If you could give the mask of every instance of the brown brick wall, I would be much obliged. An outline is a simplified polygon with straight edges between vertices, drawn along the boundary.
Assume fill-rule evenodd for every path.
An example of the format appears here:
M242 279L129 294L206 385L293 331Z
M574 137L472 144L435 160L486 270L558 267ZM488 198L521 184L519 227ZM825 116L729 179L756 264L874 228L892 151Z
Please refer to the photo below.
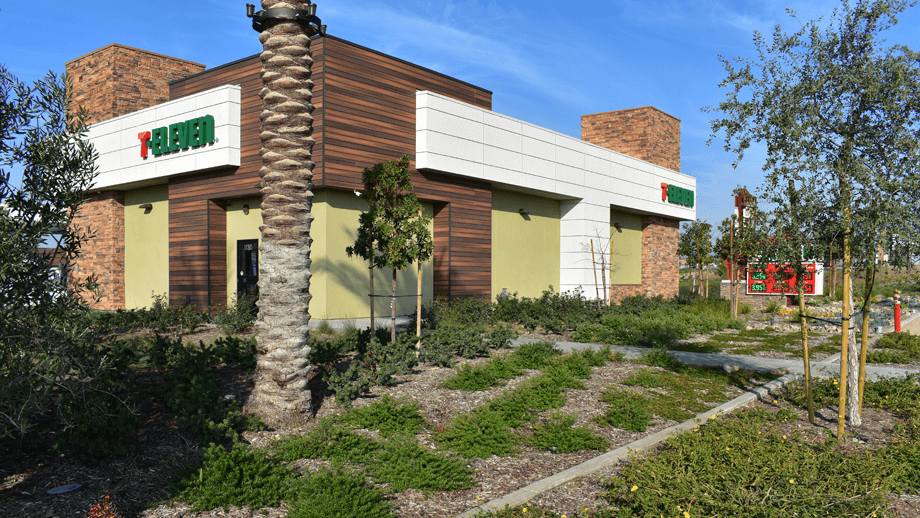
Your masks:
M651 106L581 116L581 137L584 141L680 172L680 120Z
M624 297L638 295L655 296L660 295L666 298L676 297L679 291L678 252L679 220L657 216L642 216L642 284L618 285L611 285L610 297L612 302L619 303Z
M125 308L124 256L125 252L124 243L125 234L124 225L124 194L119 191L105 191L88 195L88 201L81 207L72 224L78 231L91 233L95 235L83 243L81 252L75 262L71 279L77 283L95 274L101 291L101 300L92 306L97 309L112 310Z
M93 123L134 112L169 100L169 82L203 71L205 65L116 44L111 44L66 63L66 71L73 84L72 106L82 106L88 111L88 122Z

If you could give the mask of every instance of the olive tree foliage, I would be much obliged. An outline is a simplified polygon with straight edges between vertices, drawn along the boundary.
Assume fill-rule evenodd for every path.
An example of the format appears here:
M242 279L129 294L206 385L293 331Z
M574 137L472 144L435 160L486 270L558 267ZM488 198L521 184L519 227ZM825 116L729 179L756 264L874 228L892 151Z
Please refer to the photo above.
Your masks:
M421 214L422 206L418 199L411 181L408 156L403 155L400 159L379 163L363 171L364 191L361 196L368 204L368 210L360 215L357 236L355 244L345 249L349 257L356 255L370 262L374 269L392 269L391 311L395 317L397 271L404 270L412 263L428 261L433 253L433 239L428 227L431 219ZM395 342L395 327L391 337Z
M58 407L62 398L84 402L97 399L84 397L87 391L104 393L93 381L106 366L106 359L85 354L85 344L92 341L84 321L89 308L80 294L92 286L92 279L80 285L64 286L53 262L56 258L66 265L79 253L81 243L88 237L85 231L75 230L70 224L95 176L95 151L84 139L85 125L82 114L69 117L67 113L67 90L64 80L50 73L32 86L21 83L0 64L0 412L0 436L25 433L35 415ZM52 233L54 237L54 253L42 253L38 250ZM22 171L22 183L15 188L10 182L12 170ZM62 415L66 426L68 414Z
M700 284L693 289L699 289L702 296L703 268L707 266L714 260L712 238L712 225L707 222L698 219L683 226L678 243L678 254L687 259L688 266L698 272Z
M844 277L849 278L853 264L845 259L855 256L857 265L868 262L879 240L894 233L915 247L920 241L917 224L916 193L920 192L920 176L917 171L920 143L920 55L902 45L888 45L878 35L897 24L897 15L917 2L905 0L860 0L852 4L844 0L825 25L819 20L802 23L797 31L786 34L778 24L770 42L755 31L756 58L720 58L728 76L719 85L728 89L725 101L703 110L723 114L711 121L712 139L723 133L725 149L741 160L754 142L765 146L763 195L788 207L789 180L802 201L807 193L810 205L826 214L814 214L815 220L825 221L824 235L840 236L844 242ZM847 413L852 424L860 423L853 365L847 373L850 384ZM855 340L850 327L850 361L856 357ZM786 10L797 21L794 11Z

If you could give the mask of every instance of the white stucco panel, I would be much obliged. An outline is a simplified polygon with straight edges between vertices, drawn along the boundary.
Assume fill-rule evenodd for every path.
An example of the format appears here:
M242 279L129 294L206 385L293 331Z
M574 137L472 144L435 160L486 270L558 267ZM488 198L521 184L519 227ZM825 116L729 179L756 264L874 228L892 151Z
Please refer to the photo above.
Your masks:
M237 85L226 85L91 125L86 138L94 145L100 157L97 163L99 173L93 188L97 189L117 187L121 185L148 181L190 172L240 165L241 88ZM213 115L215 142L196 147L155 155L148 148L147 157L141 157L141 142L137 134L206 115Z
M416 164L419 169L430 169L538 191L567 198L560 202L561 218L561 290L572 290L582 285L587 296L593 296L593 273L590 256L590 241L605 237L609 232L610 208L614 207L683 220L696 219L696 208L661 201L661 184L665 183L696 191L696 178L612 150L430 92L416 92ZM472 135L481 135L481 139L473 146Z

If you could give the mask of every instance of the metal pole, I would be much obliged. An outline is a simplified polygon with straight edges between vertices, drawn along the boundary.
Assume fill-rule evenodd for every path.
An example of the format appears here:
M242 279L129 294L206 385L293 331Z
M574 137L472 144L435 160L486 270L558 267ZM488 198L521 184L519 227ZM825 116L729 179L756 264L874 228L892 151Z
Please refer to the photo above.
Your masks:
M895 332L900 334L901 330L901 312L900 295L900 291L896 290L894 292L894 320Z

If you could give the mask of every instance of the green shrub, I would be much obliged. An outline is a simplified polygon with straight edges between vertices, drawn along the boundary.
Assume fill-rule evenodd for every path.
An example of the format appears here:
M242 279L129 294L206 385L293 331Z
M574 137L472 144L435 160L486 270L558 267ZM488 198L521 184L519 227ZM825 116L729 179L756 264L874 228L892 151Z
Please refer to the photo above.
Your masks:
M510 348L513 340L517 337L518 333L514 331L511 327L503 324L499 324L492 328L487 334L488 346L494 349Z
M920 358L920 335L912 335L909 331L900 333L888 333L882 336L875 345L875 347L902 351L913 358Z
M249 295L244 295L239 297L234 296L228 304L222 308L218 307L213 309L211 319L225 334L230 335L241 332L252 327L256 320L258 314L257 297Z
M364 366L368 371L368 379L374 384L382 386L389 386L395 383L393 376L399 374L411 374L414 368L418 363L418 353L416 347L417 339L413 333L407 332L398 333L396 342L382 342L375 337L371 339L368 345L366 354L360 357L364 360ZM359 368L361 364L359 359Z
M455 374L443 381L440 386L455 390L478 391L486 390L492 387L504 385L507 381L523 374L523 370L511 360L499 358L493 358L489 362L477 365L465 364L457 368Z
M455 349L452 328L448 327L442 327L427 336L423 341L424 352L426 361L433 365L443 367L451 367L453 363L453 358Z
M483 324L473 326L441 326L425 338L424 342L427 361L435 365L447 367L451 366L454 353L466 358L472 358L488 354L489 343L485 339L486 328Z
M424 323L427 328L431 329L447 327L478 326L489 324L492 320L493 307L487 297L459 297L448 301L444 299L435 299L423 306L423 317L427 314L427 318L424 318Z
M386 498L386 494L369 483L363 473L346 471L339 468L308 474L295 485L295 492L287 514L291 518L397 518L395 504Z
M435 439L440 446L450 449L466 458L486 458L493 455L502 456L512 455L517 451L518 439L511 431L509 425L501 413L485 407L481 407L473 412L457 416L442 430L435 434Z
M82 390L74 392L66 391L61 395L59 402L59 415L64 425L64 434L55 444L56 449L66 449L79 461L86 464L106 464L132 451L137 446L132 436L140 423L140 418L130 401L126 387L121 383L112 379L106 379L101 382L94 380L88 380Z
M543 373L539 378L547 378L559 388L584 389L584 385L580 380L589 378L591 373L592 369L588 361L584 356L577 354L571 354L554 359L544 368Z
M785 306L777 300L771 299L766 305L763 310L764 313L771 314L779 313L778 312Z
M890 363L903 364L912 363L913 361L912 357L903 351L881 350L874 350L867 353L866 363Z
M598 340L608 344L629 345L639 345L642 335L641 327L643 322L642 318L628 313L623 310L618 310L618 312L605 315L602 320L603 329L596 332Z
M613 356L609 346L605 346L604 348L597 350L587 348L581 351L576 351L571 354L578 355L583 357L590 367L601 367L611 360Z
M630 431L643 432L647 429L650 421L651 415L648 409L649 405L648 399L642 395L635 392L609 388L601 398L608 406L604 415L598 416L595 420L600 426L612 426Z
M587 299L579 289L572 292L556 293L551 287L538 298L531 298L525 297L519 300L516 293L511 296L502 296L497 298L493 315L497 320L519 324L532 331L538 327L548 332L557 333L576 328L580 323L597 321L605 309L599 309L596 301Z
M356 433L337 423L332 419L325 419L320 422L319 426L311 430L304 436L293 437L285 439L276 444L274 448L278 453L279 457L285 461L294 462L302 458L319 459L341 463L366 464L381 447L377 442Z
M465 460L458 458L450 458L421 447L415 439L403 436L388 441L367 468L373 479L379 483L388 483L393 490L400 492L410 488L425 492L434 491L455 491L472 487L477 483L472 476Z
M352 402L362 394L368 391L373 384L367 374L368 370L362 367L362 361L359 357L350 362L346 368L342 369L334 369L329 373L324 376L329 389L334 393L338 404L346 408L351 408Z
M606 450L609 443L607 439L596 434L586 427L572 427L576 421L576 415L554 412L545 423L539 424L533 428L533 433L526 441L537 450L552 451L556 453L571 453L583 450L594 450L599 451Z
M387 395L383 395L381 399L369 405L350 411L342 416L342 421L360 428L372 430L379 430L382 435L389 436L396 434L406 434L413 435L421 431L425 425L425 418L420 414L418 403L395 399Z
M197 311L193 305L185 303L180 297L176 297L175 304L170 304L168 297L164 294L153 294L153 304L144 313L145 326L154 331L161 333L170 333L176 335L192 332L196 326L209 320L207 314Z
M193 511L206 510L233 505L238 507L249 506L253 508L278 506L281 500L289 494L295 475L286 468L269 460L262 452L256 451L245 445L237 443L229 451L218 445L212 445L205 451L205 459L202 464L185 466L177 472L175 489L179 492L182 499L194 506Z
M801 516L869 516L887 505L885 498L892 486L890 479L891 467L883 455L837 451L837 441L803 441L795 436L781 437L772 431L764 418L753 412L744 412L739 415L713 421L695 431L682 433L669 439L651 455L631 459L617 476L605 480L608 490L604 497L619 517L676 516L679 507L694 516L747 516L770 517ZM612 510L597 513L599 518L613 516Z
M336 332L331 325L327 320L321 320L317 326L314 330L315 333L322 335L332 335Z
M147 360L157 366L170 369L163 375L163 385L157 392L158 397L178 423L188 427L195 433L202 444L215 442L232 441L240 431L247 429L259 429L265 427L259 418L243 417L234 400L225 400L216 393L217 385L216 374L208 370L219 363L238 363L250 369L255 366L254 352L255 342L253 338L243 340L233 337L221 338L209 346L200 341L197 347L183 345L180 340L170 340L157 336L147 353Z
M518 346L510 358L514 364L523 369L541 369L547 365L551 358L563 354L560 350L555 348L555 342L550 340L543 340L541 341L524 343Z
M452 328L452 339L454 349L458 355L464 358L473 358L488 355L488 344L485 339L484 333L486 332L485 326L479 325L475 326L460 326Z
M517 428L530 421L540 412L547 410L564 406L567 398L563 391L564 387L557 380L543 374L525 381L513 391L504 393L481 407L488 411L497 412L505 424L510 427ZM567 385L572 385L574 380L570 379L564 380ZM566 375L566 371L560 371Z

